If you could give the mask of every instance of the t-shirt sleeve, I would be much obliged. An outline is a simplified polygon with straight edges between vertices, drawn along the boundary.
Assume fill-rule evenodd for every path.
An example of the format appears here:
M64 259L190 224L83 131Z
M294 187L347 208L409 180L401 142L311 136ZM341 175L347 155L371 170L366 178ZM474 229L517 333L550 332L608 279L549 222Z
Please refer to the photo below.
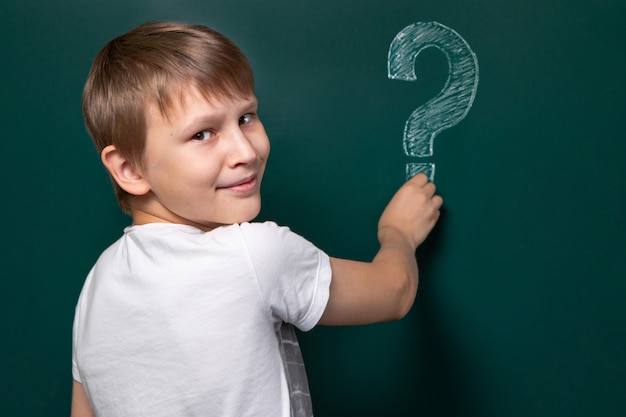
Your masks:
M328 303L331 277L330 261L327 254L302 237L292 232L286 227L282 227L270 222L264 223L243 223L241 228L258 282L261 293L275 319L291 323L303 331L311 330L319 321Z
M77 329L78 325L77 325L80 312L78 305L75 311L75 313L72 336L72 373L73 379L80 383L82 383L81 377L79 371L77 363L76 352Z

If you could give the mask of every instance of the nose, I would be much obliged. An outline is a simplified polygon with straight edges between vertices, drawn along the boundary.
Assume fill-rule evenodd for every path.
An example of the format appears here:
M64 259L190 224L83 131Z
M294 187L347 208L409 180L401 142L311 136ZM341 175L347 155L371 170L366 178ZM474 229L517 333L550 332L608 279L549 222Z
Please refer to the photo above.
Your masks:
M257 159L257 152L250 138L239 128L235 128L231 136L228 162L230 167L235 167L252 163Z

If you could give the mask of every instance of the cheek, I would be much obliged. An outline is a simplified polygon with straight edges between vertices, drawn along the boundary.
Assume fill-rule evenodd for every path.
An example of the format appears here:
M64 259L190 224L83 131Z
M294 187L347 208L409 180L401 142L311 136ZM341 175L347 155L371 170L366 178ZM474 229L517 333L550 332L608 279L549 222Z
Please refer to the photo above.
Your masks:
M215 184L219 174L219 167L206 158L202 158L197 153L196 158L174 159L163 161L159 164L158 168L153 171L155 176L154 191L163 195L166 193L171 196L179 196L179 198L187 198L199 192L208 190Z
M257 153L261 159L266 160L267 160L268 157L270 152L270 145L269 140L266 135L263 140L260 140L257 146Z

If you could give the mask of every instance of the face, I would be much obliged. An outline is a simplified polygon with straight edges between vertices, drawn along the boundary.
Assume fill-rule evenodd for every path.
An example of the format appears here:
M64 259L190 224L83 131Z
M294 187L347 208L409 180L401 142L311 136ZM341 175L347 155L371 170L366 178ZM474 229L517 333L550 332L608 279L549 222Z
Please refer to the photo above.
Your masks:
M258 215L261 206L260 187L270 149L268 137L257 114L258 103L255 97L224 101L214 100L208 101L194 89L184 95L181 105L169 112L167 117L161 114L156 105L149 107L147 117L148 129L141 174L151 190L141 198L136 211L133 207L134 223L161 222L188 224L207 230L223 225L250 221Z

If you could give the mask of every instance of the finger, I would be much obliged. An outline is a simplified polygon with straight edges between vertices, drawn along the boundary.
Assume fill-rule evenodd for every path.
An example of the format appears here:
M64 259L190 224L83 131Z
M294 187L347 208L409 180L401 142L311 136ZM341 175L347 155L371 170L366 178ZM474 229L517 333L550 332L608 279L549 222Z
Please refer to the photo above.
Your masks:
M422 186L428 183L429 181L428 177L423 173L418 173L410 179L409 178L409 182Z
M432 200L433 200L433 203L438 210L443 204L443 199L441 196L437 195L435 195Z
M423 184L422 188L427 196L430 198L431 198L435 195L436 191L436 186L431 182L425 182L427 183Z

